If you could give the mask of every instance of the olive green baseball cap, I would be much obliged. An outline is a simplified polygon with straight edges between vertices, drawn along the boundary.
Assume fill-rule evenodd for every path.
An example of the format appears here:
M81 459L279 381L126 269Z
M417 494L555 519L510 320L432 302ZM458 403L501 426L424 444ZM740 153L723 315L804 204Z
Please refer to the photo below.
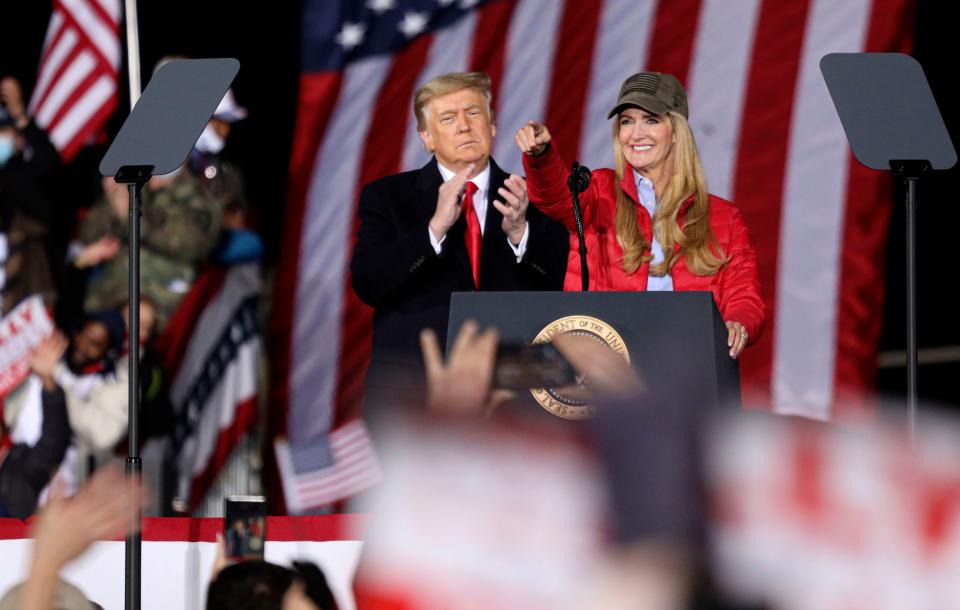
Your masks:
M655 72L641 72L628 77L621 86L618 101L608 115L608 119L617 115L626 107L637 107L654 114L662 114L673 110L688 119L688 109L686 92L678 80L670 74Z

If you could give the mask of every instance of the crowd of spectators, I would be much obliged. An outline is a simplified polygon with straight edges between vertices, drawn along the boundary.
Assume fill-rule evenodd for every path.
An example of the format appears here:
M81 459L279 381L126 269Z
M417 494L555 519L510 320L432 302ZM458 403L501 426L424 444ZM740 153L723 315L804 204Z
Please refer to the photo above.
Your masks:
M29 375L0 400L0 516L27 517L43 505L51 492L70 494L100 465L122 456L128 421L128 374L131 346L128 329L129 207L127 190L109 177L102 178L99 196L85 204L70 200L83 190L66 183L73 179L47 135L29 116L21 83L9 76L0 79L0 306L5 316L28 298L40 296L57 329L31 354ZM260 259L263 249L261 240L248 226L249 209L240 172L221 156L233 123L246 117L246 112L228 91L185 163L171 174L153 177L142 189L140 244L141 291L139 347L143 435L169 435L172 412L165 390L171 381L163 375L156 340L191 287L209 265L226 265ZM155 512L168 515L175 503L165 497Z

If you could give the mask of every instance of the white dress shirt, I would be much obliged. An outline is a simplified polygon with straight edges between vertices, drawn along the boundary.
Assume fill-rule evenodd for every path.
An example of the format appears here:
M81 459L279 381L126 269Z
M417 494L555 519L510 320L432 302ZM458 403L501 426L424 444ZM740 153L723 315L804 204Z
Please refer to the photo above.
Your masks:
M481 235L485 228L485 221L488 204L488 195L490 179L490 163L478 174L469 180L477 186L477 190L473 197L473 206L480 224ZM529 224L526 223L524 234L519 244L514 246L507 237L507 242L515 254L517 262L521 260L526 249L529 232ZM446 234L438 241L428 226L428 232L431 244L438 255L446 238ZM438 162L438 168L445 183L455 176L456 172L447 168Z
M656 237L655 225L653 225L657 203L655 190L652 181L641 175L634 169L634 176L641 205L647 210L651 218L651 225L653 229L653 237L651 245L652 257L651 266L664 261L664 253L661 245ZM647 291L673 291L672 275L668 272L664 277L648 274Z

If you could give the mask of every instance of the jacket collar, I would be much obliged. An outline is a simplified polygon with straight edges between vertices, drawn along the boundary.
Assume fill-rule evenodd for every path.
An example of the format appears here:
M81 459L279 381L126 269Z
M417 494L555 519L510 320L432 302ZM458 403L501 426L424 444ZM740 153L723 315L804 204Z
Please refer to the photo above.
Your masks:
M418 172L415 184L418 189L423 191L436 190L443 182L443 178L440 172L436 158L432 157ZM508 176L496 163L492 157L489 159L490 175L488 193L491 193L503 183Z
M500 228L503 215L491 204L496 192L504 183L508 175L490 158L490 174L487 192L487 209L483 234L483 243L480 274L482 284L484 283L485 269L484 262L492 255L494 247L486 247L504 236ZM436 159L433 158L419 170L415 180L415 186L421 193L420 201L425 210L432 210L435 205L437 192L443 181ZM463 273L471 275L470 262L463 239L464 220L462 216L447 235L451 240L448 249L454 256Z
M443 182L435 157L433 157L425 165L421 167L417 174L415 185L419 191L436 191Z
M637 204L639 204L639 197L635 180L634 179L633 170L627 166L621 179L620 186L621 190L626 194Z
M621 189L639 206L639 197L636 184L632 170L625 171L621 180L620 185ZM688 209L694 202L694 197L692 194L682 203L678 214L678 218L682 218Z

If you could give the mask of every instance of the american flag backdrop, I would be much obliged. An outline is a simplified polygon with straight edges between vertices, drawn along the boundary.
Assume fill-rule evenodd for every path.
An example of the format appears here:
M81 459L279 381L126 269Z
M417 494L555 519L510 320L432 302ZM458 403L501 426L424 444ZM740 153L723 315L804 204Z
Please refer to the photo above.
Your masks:
M831 52L910 50L914 6L910 0L498 0L373 0L353 2L304 1L302 21L302 69L284 243L277 282L272 361L280 431L304 439L320 435L358 414L371 330L371 313L352 292L347 265L355 231L355 208L360 186L384 175L421 166L427 159L415 128L411 97L417 85L446 71L479 70L492 75L498 130L493 157L509 172L521 169L513 132L531 118L543 119L568 157L592 167L613 166L608 111L624 78L643 69L675 74L688 90L692 126L707 170L710 191L733 201L742 212L757 250L768 320L764 337L746 353L741 363L747 404L823 420L872 388L881 318L884 246L890 209L889 177L863 168L854 161L819 70L820 57Z
M44 129L65 162L70 161L88 140L99 133L118 104L118 75L121 53L120 36L121 0L54 0L52 14L44 42L38 76L29 105L29 112L39 127Z

